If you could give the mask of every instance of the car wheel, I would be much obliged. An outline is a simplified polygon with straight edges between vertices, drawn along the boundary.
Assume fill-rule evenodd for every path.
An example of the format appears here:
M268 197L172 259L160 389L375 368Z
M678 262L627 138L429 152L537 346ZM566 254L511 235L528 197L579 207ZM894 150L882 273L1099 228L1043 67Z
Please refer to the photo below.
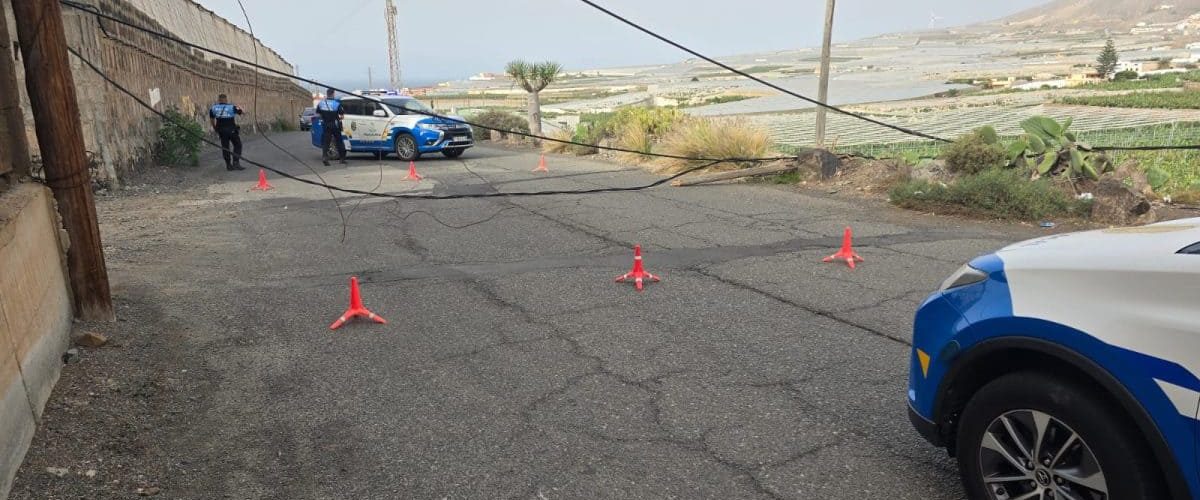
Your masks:
M1022 372L1002 377L986 385L971 398L961 416L957 438L957 456L968 498L1000 500L1032 499L1133 500L1164 498L1163 479L1154 470L1154 460L1143 437L1102 398L1084 386L1064 379L1036 372Z
M457 158L461 156L466 150L461 148L457 148L455 149L444 149L442 152L443 155L449 158Z
M395 141L395 153L401 160L408 161L415 161L420 155L415 140L412 135L402 133L398 135Z

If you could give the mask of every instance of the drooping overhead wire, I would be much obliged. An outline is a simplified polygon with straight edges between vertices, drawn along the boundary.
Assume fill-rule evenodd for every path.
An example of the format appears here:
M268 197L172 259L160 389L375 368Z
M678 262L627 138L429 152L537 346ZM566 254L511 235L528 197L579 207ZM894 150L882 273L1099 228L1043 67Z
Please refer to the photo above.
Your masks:
M383 193L342 187L300 177L243 156L243 161L294 181L339 192L378 198L395 199L445 200L460 199L525 197L592 194L641 191L657 187L696 171L711 167L728 160L716 160L692 167L669 177L647 184L628 187L614 187L577 190L556 190L443 195L403 194ZM109 75L73 48L68 47L68 51L80 60L87 67L98 74L106 83L133 100L141 107L163 119L165 123L175 124L168 115L156 109L137 95L117 82ZM200 132L190 131L186 128L180 128L208 145L223 151L229 151Z
M589 6L635 29L685 52L737 75L744 77L785 94L805 101L820 107L860 120L887 128L909 135L941 142L953 142L947 139L908 128L888 123L857 113L840 108L777 85L740 70L701 53L655 32L589 0L579 0Z

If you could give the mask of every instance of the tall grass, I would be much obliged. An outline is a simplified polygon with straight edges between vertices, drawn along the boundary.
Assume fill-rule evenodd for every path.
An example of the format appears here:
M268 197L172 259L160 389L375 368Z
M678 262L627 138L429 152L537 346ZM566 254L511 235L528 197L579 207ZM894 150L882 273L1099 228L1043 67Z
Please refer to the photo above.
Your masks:
M692 118L682 121L668 132L660 147L660 151L671 155L704 158L758 158L771 156L775 146L767 132L742 118L728 119L714 119ZM680 160L664 160L658 163L661 171L678 171L688 167L690 163ZM753 162L736 165L742 167L752 166Z

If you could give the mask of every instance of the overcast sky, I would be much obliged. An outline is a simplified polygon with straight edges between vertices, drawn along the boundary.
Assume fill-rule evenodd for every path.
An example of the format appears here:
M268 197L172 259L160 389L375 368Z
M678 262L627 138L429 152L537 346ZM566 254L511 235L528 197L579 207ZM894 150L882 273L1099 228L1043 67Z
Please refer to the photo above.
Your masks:
M569 69L580 69L682 61L687 55L619 23L577 0L397 0L402 63L406 83L423 84L438 80L462 78L483 71L500 71L507 60L515 58L558 60ZM387 42L383 0L243 0L257 36L312 78L333 82L366 81L367 66L373 67L377 82L385 80L387 69ZM601 0L597 3L708 55L728 55L820 45L824 0ZM884 33L927 28L934 13L939 27L967 24L1001 17L1043 3L1047 0L1011 0L999 3L967 0L843 0L838 3L834 41L846 41ZM246 23L235 0L197 0L202 4L244 28Z

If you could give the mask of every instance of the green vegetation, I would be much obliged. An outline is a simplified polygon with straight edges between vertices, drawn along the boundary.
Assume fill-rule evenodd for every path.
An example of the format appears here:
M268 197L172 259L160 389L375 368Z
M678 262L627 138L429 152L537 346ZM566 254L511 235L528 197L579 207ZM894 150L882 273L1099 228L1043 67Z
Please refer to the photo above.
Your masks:
M1104 107L1121 108L1162 109L1200 109L1200 91L1190 91L1174 92L1168 91L1166 92L1138 92L1120 95L1102 96L1072 97L1063 98L1058 101L1063 104Z
M272 125L272 129L278 131L282 131L287 132L294 131L298 130L298 125L292 121L277 117L274 121Z
M1106 42L1105 46L1098 58L1096 69L1099 74L1105 77L1114 74L1119 61L1119 57L1113 41L1110 37Z
M1020 123L1026 134L1008 146L1009 165L1024 170L1032 168L1035 177L1061 174L1075 178L1086 177L1098 180L1100 175L1113 169L1113 164L1109 157L1099 152L1091 152L1091 145L1077 141L1077 137L1068 130L1072 122L1070 118L1061 124L1050 118L1042 116L1034 116Z
M550 61L531 63L518 59L508 63L506 67L506 73L529 94L529 129L535 135L542 136L542 121L540 107L540 92L557 80L562 70L561 64Z
M742 95L721 95L707 98L696 104L687 104L687 103L679 105L678 108L687 108L696 107L742 101L752 99L755 97Z
M991 127L983 127L961 137L946 148L942 156L951 172L958 173L973 174L1005 165L1007 158L1005 147L1000 144L995 130ZM904 155L906 162L913 159L916 155Z
M1055 186L1048 179L1030 180L1022 171L1011 169L992 169L976 174L962 177L953 184L947 185L920 180L911 180L896 186L890 192L891 202L902 207L920 210L935 210L949 208L973 214L1008 219L1037 220L1053 217L1076 216L1086 215L1090 210L1088 202L1078 201Z
M503 131L513 131L525 133L530 133L529 123L521 117L513 113L497 110L487 110L471 118L470 121L490 128L475 127L473 131L476 140L488 140L490 137L490 131L494 129L501 132L502 136L507 137L508 134Z
M1127 81L1136 80L1140 76L1137 71L1131 70L1125 70L1115 74L1113 78L1114 81Z
M1190 150L1170 151L1118 151L1109 153L1113 165L1120 165L1132 161L1136 162L1144 172L1155 168L1166 174L1165 181L1155 192L1161 195L1175 196L1189 190L1193 184L1200 181L1200 151ZM1180 123L1141 127L1089 131L1076 133L1076 140L1095 146L1117 146L1128 147L1162 145L1200 144L1200 123ZM882 158L911 159L941 157L949 146L930 141L912 141L900 143L866 144L841 148L842 151ZM799 148L781 146L781 150L789 154L799 153ZM1009 145L1020 137L1001 137L1001 142ZM907 162L911 165L917 162Z
M767 73L776 71L789 67L786 65L759 65L739 70L748 74Z
M177 108L172 107L165 112L166 117L157 135L157 141L153 150L155 159L160 165L175 166L198 166L198 154L204 133L202 126L195 120L179 112Z
M1172 73L1156 75L1150 75L1141 80L1112 81L1083 85L1075 88L1083 89L1116 91L1131 90L1140 90L1170 88L1177 88L1182 87L1185 81L1200 81L1200 71L1189 71L1182 73Z

